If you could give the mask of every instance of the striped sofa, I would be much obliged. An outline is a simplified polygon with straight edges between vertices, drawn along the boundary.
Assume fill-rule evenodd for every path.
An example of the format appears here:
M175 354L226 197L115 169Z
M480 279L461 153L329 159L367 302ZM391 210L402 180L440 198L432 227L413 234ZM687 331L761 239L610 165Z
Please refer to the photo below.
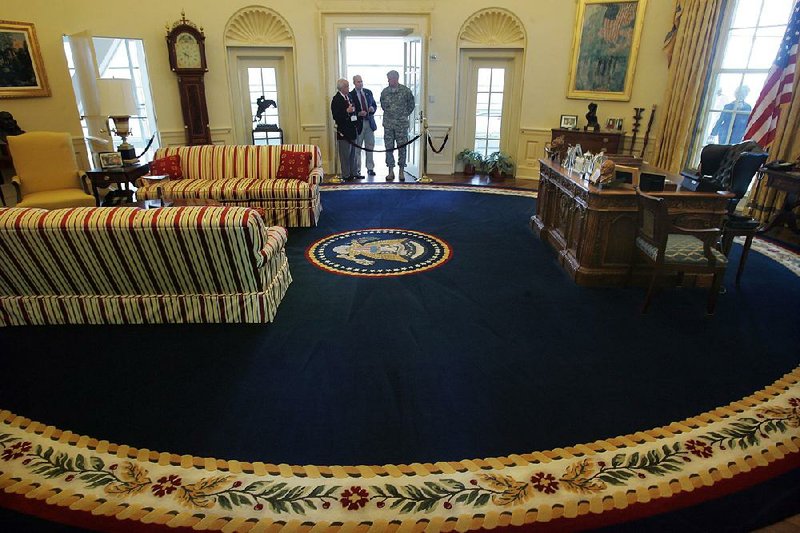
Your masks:
M132 207L103 208L91 207L50 210L31 208L0 208L0 325L172 323L261 323L271 321L292 279L285 254L286 230L281 227L267 227L256 209L220 206L143 209Z
M316 225L321 211L320 188L323 178L320 149L314 145L287 144L278 146L224 145L211 145L159 148L154 159L179 154L183 179L141 186L137 191L137 200L209 198L217 200L226 205L240 205L264 208L268 225L278 225L291 227ZM311 158L307 179L276 179L280 160L280 155L283 150L310 152Z

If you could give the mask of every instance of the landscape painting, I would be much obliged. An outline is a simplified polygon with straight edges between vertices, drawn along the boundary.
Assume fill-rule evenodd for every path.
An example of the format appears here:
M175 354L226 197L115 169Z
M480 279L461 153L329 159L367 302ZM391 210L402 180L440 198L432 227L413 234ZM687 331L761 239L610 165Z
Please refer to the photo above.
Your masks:
M29 23L0 20L0 98L45 96L49 97L50 93L33 24Z
M568 97L601 100L615 100L626 101L630 100L635 65L637 56L646 0L619 1L615 0L579 0L573 44L572 64L570 70Z

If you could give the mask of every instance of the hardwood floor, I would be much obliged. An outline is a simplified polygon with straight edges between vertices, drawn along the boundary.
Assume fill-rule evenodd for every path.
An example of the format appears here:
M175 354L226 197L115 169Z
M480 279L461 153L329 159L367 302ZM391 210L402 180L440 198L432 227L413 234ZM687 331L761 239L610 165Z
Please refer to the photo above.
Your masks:
M494 181L487 175L480 174L468 175L458 173L453 175L446 175L428 174L428 177L432 179L434 184L443 184L472 185L492 187L505 187L536 190L539 182L535 180L510 178ZM344 182L349 184L362 183L405 183L412 184L416 183L408 177L406 182L400 182L396 179L390 182L386 182L385 175L379 175L373 176L365 176L365 178L356 181ZM329 176L325 175L325 183L328 183Z

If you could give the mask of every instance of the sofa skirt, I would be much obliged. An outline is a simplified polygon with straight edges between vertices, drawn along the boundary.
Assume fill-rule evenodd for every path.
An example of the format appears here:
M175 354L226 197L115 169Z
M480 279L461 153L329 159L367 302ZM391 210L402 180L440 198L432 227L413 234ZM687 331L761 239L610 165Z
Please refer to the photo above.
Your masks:
M286 258L283 254L282 264L270 272L274 273L263 291L254 293L222 294L136 295L70 295L38 296L0 296L0 326L75 324L150 324L173 323L265 323L274 320L279 304L292 280Z

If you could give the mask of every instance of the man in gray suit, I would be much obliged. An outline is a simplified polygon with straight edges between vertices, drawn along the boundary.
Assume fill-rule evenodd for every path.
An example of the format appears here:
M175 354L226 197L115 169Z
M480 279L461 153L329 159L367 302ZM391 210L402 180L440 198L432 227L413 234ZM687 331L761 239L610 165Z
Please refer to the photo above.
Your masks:
M372 91L363 87L363 81L361 75L355 75L353 78L354 89L350 92L350 98L356 109L356 113L361 123L356 143L359 147L363 146L369 150L373 149L375 144L374 135L377 125L374 118L374 114L377 107ZM366 166L369 176L375 175L373 153L370 151L366 151ZM356 147L356 175L361 175L361 149Z

